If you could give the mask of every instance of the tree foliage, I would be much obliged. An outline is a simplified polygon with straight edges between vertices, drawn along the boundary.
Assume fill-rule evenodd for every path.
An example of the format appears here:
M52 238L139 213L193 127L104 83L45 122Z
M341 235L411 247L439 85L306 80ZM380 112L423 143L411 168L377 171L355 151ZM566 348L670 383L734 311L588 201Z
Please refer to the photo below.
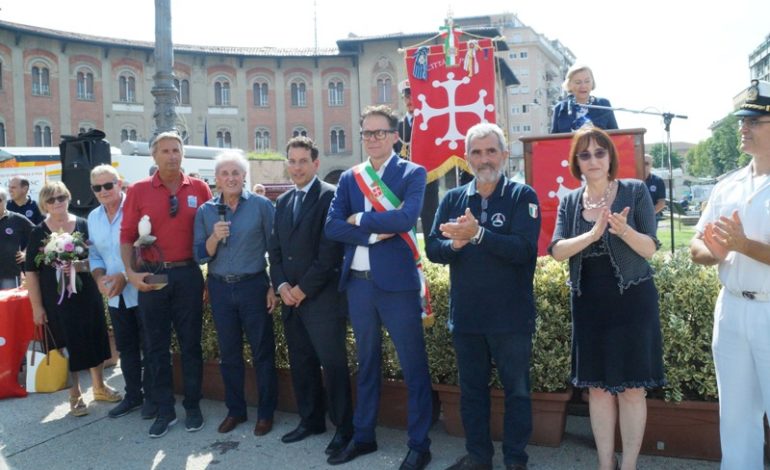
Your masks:
M653 168L668 168L668 156L667 145L663 143L656 143L651 146L648 152L653 158ZM672 168L682 168L682 158L676 150L672 150L671 158Z
M739 149L740 135L737 122L738 118L731 114L724 118L713 128L711 137L699 143L688 152L686 157L688 173L694 176L707 177L715 177L746 165L752 158L748 155L741 153Z

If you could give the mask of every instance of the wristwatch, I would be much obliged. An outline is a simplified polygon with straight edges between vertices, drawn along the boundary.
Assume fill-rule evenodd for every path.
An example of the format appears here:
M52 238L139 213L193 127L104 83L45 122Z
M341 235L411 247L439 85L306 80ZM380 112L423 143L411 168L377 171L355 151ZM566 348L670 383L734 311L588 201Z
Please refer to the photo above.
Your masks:
M476 234L468 241L473 245L478 245L481 241L483 237L484 232L484 228L481 226L479 226L477 231Z

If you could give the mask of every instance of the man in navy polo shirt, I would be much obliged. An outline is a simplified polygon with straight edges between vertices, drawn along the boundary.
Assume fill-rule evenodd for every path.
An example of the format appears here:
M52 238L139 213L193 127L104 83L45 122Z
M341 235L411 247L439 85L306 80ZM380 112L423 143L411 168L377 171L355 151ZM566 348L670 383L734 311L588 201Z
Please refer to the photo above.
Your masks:
M9 195L5 188L0 186L0 289L12 289L19 285L21 269L20 263L24 260L27 241L33 225L26 217L6 209L3 203L9 199Z
M7 202L7 209L13 212L23 215L35 225L43 221L44 217L41 213L37 204L28 194L30 183L28 179L18 176L10 178L8 188L11 197Z
M528 186L508 180L502 172L508 157L507 145L502 131L496 124L482 123L471 127L466 136L467 160L475 176L471 182L448 192L440 204L425 248L430 261L449 265L451 292L449 328L452 332L458 365L461 393L461 414L465 431L467 454L449 469L491 469L494 450L489 432L490 408L489 378L494 361L504 388L505 402L503 452L506 469L525 470L528 459L525 449L532 430L529 374L532 338L535 327L535 308L533 294L533 282L537 251L537 241L541 223L536 192Z
M648 154L644 154L644 170L645 178L644 182L648 189L654 205L656 219L656 223L662 219L662 212L666 205L666 189L664 181L662 178L652 173L653 157Z

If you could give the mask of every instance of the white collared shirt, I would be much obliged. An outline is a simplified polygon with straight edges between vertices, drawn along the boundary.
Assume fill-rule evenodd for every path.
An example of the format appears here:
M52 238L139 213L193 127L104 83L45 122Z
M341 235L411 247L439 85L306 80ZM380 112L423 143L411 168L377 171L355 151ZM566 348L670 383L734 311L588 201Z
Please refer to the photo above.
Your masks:
M698 233L703 234L707 223L716 221L721 216L730 217L737 210L747 238L770 244L770 176L752 177L753 165L750 164L724 179L714 188L707 205L696 227ZM722 285L734 292L749 291L770 294L770 266L732 250L718 266L719 276Z
M369 247L360 245L356 247L356 248L351 265L351 270L362 271L369 271L371 267L369 256ZM376 173L381 179L385 170L393 158L399 158L393 153L380 167ZM371 211L372 205L368 198L364 197L365 212ZM369 244L371 245L377 242L378 234L371 234L369 238ZM356 216L356 225L360 225L360 221L363 213L358 213Z

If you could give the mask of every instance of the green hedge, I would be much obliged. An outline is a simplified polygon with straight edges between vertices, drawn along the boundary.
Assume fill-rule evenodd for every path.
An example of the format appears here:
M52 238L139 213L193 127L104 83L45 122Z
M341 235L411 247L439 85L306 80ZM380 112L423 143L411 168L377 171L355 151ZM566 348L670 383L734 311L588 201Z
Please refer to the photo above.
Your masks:
M680 401L684 399L711 401L717 399L716 381L711 352L711 341L714 304L719 287L715 268L695 265L691 262L687 250L683 249L673 254L657 253L652 263L656 271L655 280L660 296L661 325L663 334L664 362L669 385L654 394L662 394L666 400ZM566 263L543 257L538 260L535 281L535 295L538 314L536 322L537 328L534 338L531 370L532 390L544 392L562 390L568 385L570 366L571 322L569 305L568 270ZM436 321L434 326L425 332L430 371L434 383L457 384L456 360L450 334L446 325L449 301L449 284L448 267L427 263L426 275L431 287L432 303ZM203 351L205 359L217 359L218 347L210 308L207 304L204 309ZM383 340L383 373L386 378L401 379L402 374L392 342L385 333ZM274 320L276 339L276 363L279 368L288 368L288 358L280 315L276 313ZM355 343L349 327L348 332L348 349L351 368L355 371ZM247 362L251 362L249 349L247 344L243 355ZM500 386L496 374L492 384Z

